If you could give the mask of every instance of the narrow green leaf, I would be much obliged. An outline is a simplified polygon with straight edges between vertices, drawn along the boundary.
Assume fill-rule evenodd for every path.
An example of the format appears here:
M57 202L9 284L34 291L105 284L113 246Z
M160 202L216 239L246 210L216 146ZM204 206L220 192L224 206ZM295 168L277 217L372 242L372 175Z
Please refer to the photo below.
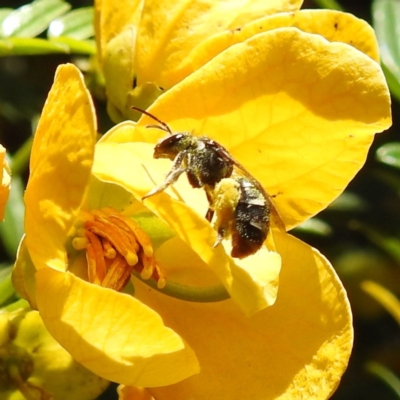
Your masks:
M0 223L0 234L5 248L10 259L14 260L19 244L24 232L24 218L25 208L23 199L24 189L23 183L20 177L17 175L12 177L10 196L6 206L4 221Z
M369 207L366 201L358 195L348 191L343 192L338 198L331 203L328 207L329 210L334 211L347 212L358 213L367 211Z
M378 39L382 60L387 68L397 80L398 84L400 81L400 43L398 33L398 28L400 25L400 1L395 0L373 0L372 7L373 25Z
M5 305L11 303L9 302L14 301L18 298L12 284L11 279L11 272L12 268L10 267L2 270L2 276L0 280L0 307L4 307Z
M393 167L400 168L400 142L394 142L390 143L387 143L382 146L377 150L376 155L377 160L385 164Z
M400 81L396 77L385 64L382 60L381 62L381 66L386 78L387 83L389 87L391 93L394 98L399 102L400 102Z
M0 264L0 282L6 279L10 274L12 270L12 267L8 266L4 264Z
M383 168L374 168L371 172L371 173L373 177L386 185L392 190L400 197L400 176L397 170L393 169Z
M35 38L11 38L7 39L0 40L0 56L19 55L33 55L46 54L59 53L68 54L70 51L68 47L62 43L59 43L43 39Z
M67 12L71 7L69 4L62 0L36 0L31 3L15 10L6 17L1 25L0 36L5 37L18 37L29 38L34 37L46 30L51 21Z
M20 299L12 303L11 303L1 309L4 311L11 312L18 310L25 309L30 309L30 305L29 304L26 300L22 299Z
M379 248L395 260L395 261L400 262L400 240L395 237L386 234L382 232L377 230L377 228L372 226L365 222L359 221L352 221L351 225L352 229L356 230L362 233L368 240Z
M328 223L321 219L314 217L310 219L305 221L300 225L294 229L294 232L305 233L314 235L318 236L322 236L326 237L331 235L332 233L332 229L330 225Z
M51 38L63 36L67 36L79 40L84 40L94 36L94 12L93 7L85 7L83 8L75 9L51 22L48 31L48 37Z
M0 8L0 27L6 17L12 12L15 10L11 8Z
M400 381L399 377L392 372L389 368L380 363L376 362L369 362L366 366L366 370L377 377L389 386L400 400Z

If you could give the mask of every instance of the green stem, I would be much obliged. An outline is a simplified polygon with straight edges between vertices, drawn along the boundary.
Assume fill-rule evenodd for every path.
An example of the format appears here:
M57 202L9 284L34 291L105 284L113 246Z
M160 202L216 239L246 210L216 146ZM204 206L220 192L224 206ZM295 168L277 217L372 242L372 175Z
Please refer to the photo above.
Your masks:
M229 299L230 296L223 285L219 285L208 287L194 287L180 284L175 282L167 281L166 286L161 289L157 287L157 283L153 279L143 280L138 272L133 272L133 275L138 279L155 290L168 296L182 300L202 303L217 302Z

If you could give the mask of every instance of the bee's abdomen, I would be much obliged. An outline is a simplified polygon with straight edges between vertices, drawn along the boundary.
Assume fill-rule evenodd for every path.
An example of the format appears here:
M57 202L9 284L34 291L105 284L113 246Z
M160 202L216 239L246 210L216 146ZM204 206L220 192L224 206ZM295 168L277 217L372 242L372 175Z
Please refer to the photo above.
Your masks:
M267 200L256 186L247 179L243 178L239 180L241 195L235 210L235 229L232 235L233 248L232 253L232 257L244 258L258 251L266 239L268 234L270 222L270 206Z

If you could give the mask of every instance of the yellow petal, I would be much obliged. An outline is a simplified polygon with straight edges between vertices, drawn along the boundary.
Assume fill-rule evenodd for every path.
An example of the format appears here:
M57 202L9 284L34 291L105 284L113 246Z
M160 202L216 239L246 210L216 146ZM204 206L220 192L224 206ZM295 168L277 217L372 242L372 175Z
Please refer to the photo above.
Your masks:
M158 98L149 111L169 124L174 131L188 131L198 135L209 136L224 145L263 185L274 198L274 202L288 229L295 226L323 209L340 194L365 162L368 150L375 134L389 127L391 123L389 92L382 72L378 64L366 55L343 43L330 43L320 36L304 33L294 28L283 28L259 34L224 51L199 70ZM145 141L153 141L162 136L163 131L148 129ZM139 127L154 123L147 116L139 120Z
M148 129L144 126L138 126L136 122L130 121L125 121L116 125L112 128L105 134L99 139L99 143L104 142L126 143L129 142L151 142L157 140L160 136L164 136L166 135L159 132L154 132L155 130ZM157 135L154 137L154 133Z
M66 257L64 248L66 237L84 197L86 188L89 181L96 137L96 126L92 101L89 93L85 87L83 77L77 68L70 64L60 66L57 70L54 83L50 91L40 119L33 143L30 165L30 176L25 194L26 212L25 222L26 244L33 262L38 269L47 265L61 270L65 269Z
M141 0L120 0L116 6L115 1L105 0L95 0L95 23L96 39L99 59L101 61L104 50L107 44L123 30L128 25L136 26L139 20L143 1Z
M6 204L9 196L10 190L11 176L11 172L6 159L6 151L4 147L0 144L0 220L4 220L4 213Z
M187 75L199 68L214 57L232 45L242 42L254 35L271 30L286 27L295 27L305 32L321 35L331 42L341 42L346 43L365 53L373 59L379 62L379 52L377 40L373 28L366 22L357 18L351 14L330 10L301 10L303 11L288 13L280 13L269 16L250 22L239 29L226 31L214 34L205 40L191 52L190 56L185 57L182 68L186 70L185 75Z
M133 54L136 36L136 28L129 26L109 42L105 48L105 53L103 65L103 70L106 86L106 92L108 100L107 106L107 110L111 118L115 121L119 121L123 119L123 115L128 112L130 107L127 102L128 94L131 90L135 72L134 68L134 58Z
M195 47L209 36L226 29L236 29L245 23L264 16L283 11L293 11L300 8L302 1L296 0L272 0L268 1L262 0L230 0L219 2L212 0L201 1L185 0L170 2L154 0L145 2L138 30L136 49L136 68L139 86L147 82L155 82L164 89L169 88L184 78L180 72L180 65Z
M47 268L37 271L37 302L44 324L53 337L72 355L74 359L96 374L106 379L128 385L148 387L166 385L177 382L198 372L198 365L194 353L173 330L166 327L158 314L131 296L88 283L67 272L63 273L52 269Z
M96 5L96 29L100 56L105 78L109 114L114 121L119 122L126 118L137 120L138 116L131 108L132 104L146 110L158 96L182 79L190 72L184 70L185 61L192 50L211 35L226 29L236 29L246 22L278 12L298 10L302 4L301 0L227 0L220 2L209 0L182 0L171 2L152 0L144 2L137 0L131 2L124 0L121 5L109 0L97 0Z
M135 58L134 59L135 52L137 28L129 24L122 32L108 42L104 52L103 66L103 70L106 87L106 92L108 101L107 106L107 111L113 121L118 122L125 120L127 115L132 119L137 120L140 116L137 112L132 110L132 104L143 109L147 109L164 90L152 82L146 82L140 86L136 86L137 84Z
M191 202L185 203L169 196L165 193L160 193L145 200L144 204L156 215L166 222L187 245L208 265L238 304L248 314L252 314L274 303L278 287L278 278L281 261L278 254L264 248L254 256L243 260L234 260L228 256L222 246L212 247L216 239L216 232L204 217L207 207L203 208L201 216L194 210ZM93 172L98 179L120 185L131 193L139 200L153 188L157 182L162 182L171 163L167 160L156 160L152 159L153 146L145 143L99 143L96 147L96 154ZM203 197L203 205L205 200L205 194L198 189L197 193ZM189 188L190 193L195 193L193 188Z
M18 248L16 260L12 272L12 284L19 296L28 301L32 309L37 310L36 297L36 284L35 275L36 269L32 261L28 250L26 246L26 235L21 240Z
M149 391L158 400L186 400L193 397L197 400L220 399L238 400L249 399L327 399L336 388L347 364L351 349L353 336L350 309L345 291L328 261L316 250L289 235L276 234L276 244L283 261L278 298L275 305L248 318L241 314L230 300L212 304L203 304L184 302L166 297L141 284L136 286L136 296L162 314L165 322L190 342L198 357L201 368L201 373L178 384L163 388L154 388Z

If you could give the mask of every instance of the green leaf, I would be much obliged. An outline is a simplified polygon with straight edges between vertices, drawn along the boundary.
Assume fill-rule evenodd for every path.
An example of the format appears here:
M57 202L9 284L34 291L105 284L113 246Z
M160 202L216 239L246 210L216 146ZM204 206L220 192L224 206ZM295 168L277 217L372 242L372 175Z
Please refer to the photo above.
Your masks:
M14 11L14 9L8 8L0 8L0 26L1 26L4 20L10 13Z
M18 37L29 38L37 36L47 28L51 21L67 12L71 6L62 0L37 0L29 4L21 7L8 14L6 18L3 21L0 31L0 37Z
M335 200L327 208L332 211L347 212L358 213L368 211L368 206L367 202L358 195L349 191L345 191Z
M19 244L24 232L24 218L25 208L23 199L24 187L22 180L19 176L13 176L11 183L11 190L9 199L6 206L4 221L0 225L0 234L5 248L10 258L14 261Z
M372 243L382 250L391 257L397 262L400 262L400 240L395 237L386 234L382 232L377 230L377 228L372 226L365 222L359 221L352 221L351 228L360 232Z
M382 60L381 62L381 66L388 84L391 93L393 97L397 99L400 103L400 81L396 77L385 64Z
M304 233L311 234L318 236L322 236L326 237L331 235L332 233L332 229L330 225L326 222L321 219L314 217L305 221L300 225L294 229L294 232Z
M7 267L9 268L5 268L1 269L0 280L0 307L4 307L5 305L10 303L13 299L14 301L18 298L12 284L11 277L11 273L12 267Z
M53 38L63 36L71 37L77 40L82 40L90 38L94 36L94 12L93 7L86 7L73 10L59 18L58 18L51 22L48 31L48 37Z
M393 167L400 168L400 143L398 142L393 142L391 143L387 143L382 146L377 150L376 155L377 160L385 164Z
M380 379L390 387L400 400L400 380L398 376L394 373L387 367L380 363L376 362L369 362L366 366L366 370Z
M378 39L382 60L388 69L397 80L398 84L400 81L400 42L398 32L398 28L400 25L400 2L392 0L374 0L372 6L373 25Z

